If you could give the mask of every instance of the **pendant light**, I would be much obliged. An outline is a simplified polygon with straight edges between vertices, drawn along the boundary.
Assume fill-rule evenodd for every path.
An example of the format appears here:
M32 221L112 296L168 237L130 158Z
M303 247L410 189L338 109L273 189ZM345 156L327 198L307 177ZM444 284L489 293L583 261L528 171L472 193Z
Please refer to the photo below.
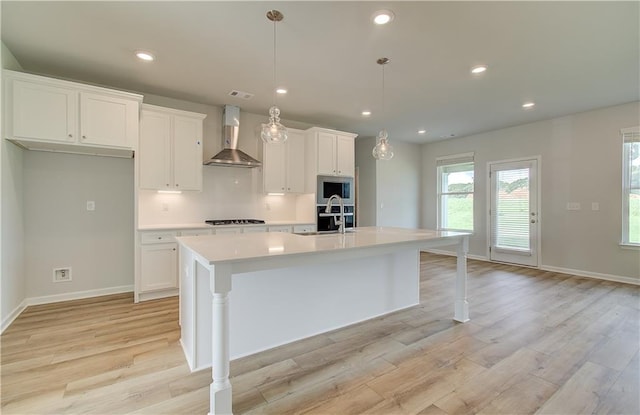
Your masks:
M287 140L288 136L287 132L287 128L280 123L280 109L275 105L276 97L276 73L277 75L276 66L276 51L277 47L276 38L276 26L277 22L282 21L284 17L280 11L276 10L269 10L266 15L269 20L273 22L273 35L274 39L273 60L273 104L269 111L269 122L266 124L262 124L261 139L266 143L281 143Z
M375 146L372 151L372 154L375 159L382 160L388 160L392 158L394 154L392 146L388 142L388 135L387 130L383 128L378 134L377 138L377 142ZM376 61L382 68L382 113L384 119L384 106L385 108L384 95L385 80L384 75L384 66L390 62L390 58L380 58Z

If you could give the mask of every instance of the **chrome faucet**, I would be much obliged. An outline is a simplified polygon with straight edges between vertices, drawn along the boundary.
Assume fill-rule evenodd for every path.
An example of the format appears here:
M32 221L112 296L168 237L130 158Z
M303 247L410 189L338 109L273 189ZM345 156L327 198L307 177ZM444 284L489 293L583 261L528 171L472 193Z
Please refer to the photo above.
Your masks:
M334 194L328 199L327 204L325 209L325 213L331 213L331 209L334 198L338 200L340 207L340 219L334 222L339 225L338 232L345 234L345 228L344 205L343 198L336 194Z

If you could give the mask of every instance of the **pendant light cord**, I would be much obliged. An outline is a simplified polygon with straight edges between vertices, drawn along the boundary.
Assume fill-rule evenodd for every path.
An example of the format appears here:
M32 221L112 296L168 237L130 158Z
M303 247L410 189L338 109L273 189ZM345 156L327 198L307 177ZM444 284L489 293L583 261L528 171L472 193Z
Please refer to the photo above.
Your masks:
M276 29L277 21L274 20L273 25L274 23L273 32L274 43L273 58L273 92L272 90L273 98L273 104L275 107L276 101L276 84L277 78L276 73L277 69L276 62L276 54L277 46L276 41L277 43L276 33Z
M385 72L384 70L385 66L383 63L382 68L382 113L383 123L386 119L385 108Z

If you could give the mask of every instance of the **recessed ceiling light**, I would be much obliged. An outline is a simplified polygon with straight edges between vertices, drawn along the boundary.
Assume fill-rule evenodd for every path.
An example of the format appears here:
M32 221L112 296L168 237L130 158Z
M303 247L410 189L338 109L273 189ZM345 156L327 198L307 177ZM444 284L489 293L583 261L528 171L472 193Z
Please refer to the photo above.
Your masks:
M280 88L276 89L276 91L278 94L285 94L287 93L287 89L283 88Z
M527 109L532 109L535 105L535 103L533 102L527 102L522 105L522 108Z
M418 131L418 134L425 134L426 132L426 130L422 129Z
M154 55L148 52L142 51L138 51L137 53L136 51L136 56L140 59L146 61L152 61L155 59Z
M362 116L367 117L371 115L371 111L362 111Z
M472 74L479 74L484 72L487 70L487 66L485 65L477 65L472 68L471 71Z
M373 16L373 21L375 24L382 25L386 24L390 22L394 19L394 14L391 10L382 10L376 11Z

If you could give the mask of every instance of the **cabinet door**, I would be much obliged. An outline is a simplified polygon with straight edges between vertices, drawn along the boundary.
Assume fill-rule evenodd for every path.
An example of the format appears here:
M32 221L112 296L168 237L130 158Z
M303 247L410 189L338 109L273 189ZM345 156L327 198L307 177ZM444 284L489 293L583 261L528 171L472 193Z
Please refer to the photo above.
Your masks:
M178 116L173 116L173 175L175 188L179 190L202 190L203 149L202 144L203 123L200 119Z
M82 92L80 96L80 107L81 121L80 126L81 134L80 143L133 149L138 135L138 121L139 117L137 101L106 95Z
M318 170L318 174L335 175L336 173L335 161L336 147L336 136L333 134L323 132L319 132L317 138L318 154L317 152Z
M177 246L176 242L165 244L141 245L141 272L140 276L141 280L140 289L141 292L178 288Z
M263 144L263 171L264 191L265 193L274 192L286 192L286 166L285 162L286 156L286 152L288 143L291 138L289 138L286 143L270 144Z
M287 147L286 162L287 192L300 193L304 193L305 179L305 135L301 132L289 132L289 137L286 143Z
M12 84L12 92L13 130L10 135L15 138L34 139L59 142L76 142L77 134L78 93L70 89L35 83L26 82L15 80Z
M336 174L343 176L348 176L353 177L355 174L355 159L354 140L348 137L338 135L336 141Z
M153 189L157 190L168 189L173 189L173 181L171 173L171 117L167 114L156 112L143 110L141 115L140 126L140 136L137 156L139 159L139 187L143 189Z

